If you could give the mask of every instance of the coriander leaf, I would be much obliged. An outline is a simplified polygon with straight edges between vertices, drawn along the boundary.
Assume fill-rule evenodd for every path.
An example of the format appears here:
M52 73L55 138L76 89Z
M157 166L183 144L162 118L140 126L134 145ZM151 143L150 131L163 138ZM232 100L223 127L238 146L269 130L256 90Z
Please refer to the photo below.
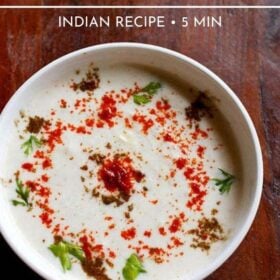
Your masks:
M153 95L156 94L158 89L161 88L161 84L158 82L150 82L150 83L141 89L133 95L133 101L138 105L144 105L150 102L152 98Z
M140 92L146 92L151 95L153 95L157 93L157 90L161 88L161 84L158 82L150 82L150 83L140 90Z
M18 179L16 179L16 181L17 187L16 192L22 199L27 205L28 203L29 193L30 193L29 189L25 187L24 188L23 182Z
M82 248L77 245L68 242L62 241L57 242L59 243L55 243L49 246L49 248L54 255L60 259L60 262L64 271L69 270L70 270L72 266L70 258L70 254L71 255L77 258L78 260L83 261L85 258L84 252L83 252Z
M229 177L235 177L232 175L220 168L218 168L224 176Z
M23 150L25 155L30 155L32 151L33 151L35 147L39 147L38 148L42 146L42 142L36 137L33 135L31 135L28 140L24 142L21 146L21 147Z
M214 178L212 179L215 183L216 186L219 186L219 190L221 194L228 193L230 191L231 187L231 186L235 180L235 176L219 168L224 178L220 179L218 178Z
M144 273L146 272L144 269L142 264L140 260L136 254L131 254L131 256L127 259L126 264L122 271L123 276L125 280L134 280L138 277L139 273Z
M64 243L67 245L69 253L70 254L78 259L78 260L83 261L85 258L84 252L81 247L80 247L77 245L66 242Z
M137 95L139 94L135 94L134 96L133 94L133 99L134 103L138 104L139 105L143 105L149 103L151 101L151 97L145 94L141 95L142 94Z
M54 255L60 259L60 262L62 266L64 271L69 270L70 270L72 266L68 252L68 251L67 247L65 243L61 241L57 244L53 244L49 246L49 248Z
M16 186L17 184L16 192L20 200L12 200L13 205L16 206L20 205L23 206L28 206L30 207L31 205L28 200L29 200L29 198L30 190L26 187L24 187L23 183L17 177L16 180Z
M13 205L16 206L21 205L22 206L26 206L26 204L24 202L16 200L12 200Z

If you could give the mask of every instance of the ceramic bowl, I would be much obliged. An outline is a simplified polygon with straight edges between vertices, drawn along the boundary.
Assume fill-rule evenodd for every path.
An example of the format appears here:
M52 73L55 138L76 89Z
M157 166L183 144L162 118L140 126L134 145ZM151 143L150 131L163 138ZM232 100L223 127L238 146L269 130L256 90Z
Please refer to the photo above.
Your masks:
M219 100L219 109L221 113L230 124L237 144L243 176L242 194L239 205L238 218L234 223L235 227L230 239L221 254L200 270L192 279L202 279L211 273L224 263L237 248L244 238L254 220L261 197L263 177L263 169L262 156L259 141L253 124L246 110L234 92L214 73L196 61L182 54L157 46L134 43L112 43L89 47L73 52L62 57L49 64L36 73L20 87L10 100L2 112L0 122L0 152L3 156L7 142L5 136L8 132L14 112L20 110L20 104L28 99L28 93L55 81L60 74L85 64L94 59L97 63L109 61L113 63L124 62L162 69L184 81L200 89L207 89L215 99ZM10 203L6 201L1 190L0 199L0 227L2 235L11 247L22 260L44 278L53 280L72 279L69 275L62 273L58 265L56 270L35 250L24 239L23 235L14 220L10 207Z

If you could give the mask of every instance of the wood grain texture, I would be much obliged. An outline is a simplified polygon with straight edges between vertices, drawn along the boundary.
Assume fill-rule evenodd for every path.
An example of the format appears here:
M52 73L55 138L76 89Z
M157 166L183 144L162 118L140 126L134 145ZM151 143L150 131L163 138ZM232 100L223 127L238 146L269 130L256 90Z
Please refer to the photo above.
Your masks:
M4 107L8 100L22 83L43 66L55 59L74 50L84 47L101 43L123 41L149 43L169 48L189 56L195 59L211 69L225 81L237 94L247 109L256 127L261 143L263 153L265 174L264 183L264 190L260 207L257 216L249 233L238 249L226 263L207 279L211 280L222 279L253 279L257 280L268 279L276 280L280 279L280 139L280 29L280 10L235 10L231 9L219 10L204 9L200 10L177 10L173 9L165 10L128 10L124 9L106 10L50 10L0 10L0 81L1 85L0 98L0 111ZM101 29L72 28L58 29L58 15L109 15L113 17L117 15L164 15L170 19L184 16L221 15L223 19L223 27L219 29L195 28L184 29L171 25L164 29L153 28L133 29ZM24 279L41 279L22 263L7 246L2 238L0 242L2 265L2 273L9 273L12 279L24 274ZM83 4L174 4L174 1L124 1L83 1ZM15 4L80 4L79 0L43 1L26 1L22 0ZM276 4L277 1L241 1L236 2L240 4ZM209 4L211 1L187 2L178 0L175 4ZM1 1L1 5L12 4L17 1ZM5 267L12 264L17 268L13 271ZM219 1L219 4L230 4L229 1Z
M228 0L179 0L173 1L175 0L1 0L1 5L34 5L38 6L43 5L279 5L279 0L234 0L236 1Z

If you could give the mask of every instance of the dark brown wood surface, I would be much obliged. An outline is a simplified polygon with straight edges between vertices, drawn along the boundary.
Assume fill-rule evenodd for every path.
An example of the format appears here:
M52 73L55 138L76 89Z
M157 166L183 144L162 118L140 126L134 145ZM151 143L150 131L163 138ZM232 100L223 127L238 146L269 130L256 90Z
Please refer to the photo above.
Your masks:
M85 47L102 43L124 41L148 43L166 47L182 53L195 59L211 69L223 79L237 94L247 109L256 127L260 140L263 153L265 174L263 195L260 207L253 225L246 238L238 249L226 263L208 278L212 280L221 279L271 279L275 280L280 279L280 89L280 9L202 9L198 10L184 9L119 9L83 10L59 9L37 10L32 9L20 10L0 9L0 111L20 85L34 73L49 62L69 52ZM164 15L170 19L178 19L182 16L194 16L211 15L223 17L223 27L212 29L191 27L186 29L171 25L164 29L152 28L117 29L113 27L101 29L71 28L58 28L58 15L109 15L113 17L117 15ZM1 265L1 275L9 273L12 279L19 277L23 279L41 279L21 262L8 247L2 237L0 243ZM143 1L138 3L131 1L95 1L96 4L213 4L209 1L186 3L182 1ZM33 1L1 1L1 4L79 4L81 1ZM262 4L262 1L246 1L242 4ZM228 1L221 1L215 4L236 4ZM276 4L278 1L268 1L264 4ZM94 1L84 1L83 4L93 4Z

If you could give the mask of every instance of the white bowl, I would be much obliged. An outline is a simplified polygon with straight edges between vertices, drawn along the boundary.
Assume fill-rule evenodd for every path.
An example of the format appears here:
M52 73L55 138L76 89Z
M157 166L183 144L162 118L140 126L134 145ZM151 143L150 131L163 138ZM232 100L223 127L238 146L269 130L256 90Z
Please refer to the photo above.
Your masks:
M246 110L236 95L221 79L208 69L194 60L176 52L156 46L136 43L112 43L85 48L71 53L60 58L49 64L35 74L21 86L10 100L2 113L0 121L0 132L2 136L0 142L0 151L3 155L6 141L4 136L12 119L13 112L19 111L21 102L28 99L28 92L44 86L55 81L60 74L79 67L93 60L97 63L101 61L118 62L122 61L164 69L196 87L200 89L208 89L212 96L220 100L220 111L231 124L241 158L241 164L244 176L242 196L239 209L238 221L234 221L235 229L230 240L225 247L222 253L195 275L191 279L202 279L211 273L224 263L236 249L244 238L250 227L256 214L262 192L263 172L262 156L259 141L253 124ZM53 280L70 279L68 275L62 273L58 266L56 270L35 250L25 242L21 231L17 228L11 212L9 203L0 194L0 225L1 233L12 248L22 260L44 278Z

